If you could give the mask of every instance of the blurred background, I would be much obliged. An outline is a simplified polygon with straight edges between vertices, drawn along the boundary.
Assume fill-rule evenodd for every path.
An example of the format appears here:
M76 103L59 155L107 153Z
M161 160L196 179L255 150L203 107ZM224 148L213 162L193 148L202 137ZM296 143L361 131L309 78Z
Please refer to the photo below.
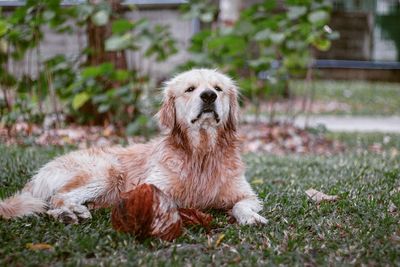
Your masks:
M349 132L373 133L367 149L380 152L385 145L394 141L399 143L400 123L400 1L396 0L259 0L246 1L234 0L125 0L107 0L73 1L45 0L11 1L0 0L1 13L0 20L0 137L2 143L25 145L72 145L82 147L141 141L148 139L158 132L153 116L160 106L162 82L177 73L195 67L217 68L233 77L241 87L242 125L240 130L246 152L331 154L345 151L347 146L358 142L348 138ZM398 146L392 146L391 154L397 155Z

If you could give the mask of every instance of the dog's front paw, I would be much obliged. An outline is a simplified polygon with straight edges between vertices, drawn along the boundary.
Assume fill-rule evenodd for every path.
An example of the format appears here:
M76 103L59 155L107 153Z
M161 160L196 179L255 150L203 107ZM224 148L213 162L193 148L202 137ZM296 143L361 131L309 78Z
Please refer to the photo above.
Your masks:
M241 209L239 210L233 210L233 214L235 218L240 225L246 225L263 224L267 224L268 221L262 216L255 212L251 210L245 210Z

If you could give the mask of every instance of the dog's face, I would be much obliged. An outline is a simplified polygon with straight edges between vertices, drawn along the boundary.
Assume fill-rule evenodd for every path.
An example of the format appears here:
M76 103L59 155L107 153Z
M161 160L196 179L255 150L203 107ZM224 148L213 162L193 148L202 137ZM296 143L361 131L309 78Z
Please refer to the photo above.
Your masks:
M171 130L177 124L186 128L196 129L213 127L216 128L222 126L229 127L235 130L237 118L237 89L234 83L229 77L214 70L206 69L193 69L177 76L166 83L164 94L164 103L158 115L161 125Z

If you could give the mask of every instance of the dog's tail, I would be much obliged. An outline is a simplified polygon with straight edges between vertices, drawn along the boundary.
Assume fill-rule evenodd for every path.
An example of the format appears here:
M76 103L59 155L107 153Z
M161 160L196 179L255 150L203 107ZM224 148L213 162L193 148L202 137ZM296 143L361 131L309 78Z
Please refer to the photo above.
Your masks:
M26 216L45 212L47 206L45 201L43 199L34 196L29 187L29 183L21 192L18 192L14 195L1 201L0 202L0 217L5 219L9 219L13 218Z

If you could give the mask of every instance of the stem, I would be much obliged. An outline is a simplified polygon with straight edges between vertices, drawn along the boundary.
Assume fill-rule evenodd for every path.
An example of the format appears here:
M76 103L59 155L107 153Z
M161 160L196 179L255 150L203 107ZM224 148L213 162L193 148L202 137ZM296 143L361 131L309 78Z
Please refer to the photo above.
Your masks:
M39 36L40 32L40 26L36 25L35 28L34 37L37 44L36 49L36 56L37 78L37 88L38 102L38 106L40 114L43 114L43 109L41 97L41 92L42 86L40 78L40 55L41 57L40 48L40 40ZM36 12L36 21L38 21L41 10L41 7L39 6L37 11Z
M46 73L49 89L53 107L53 111L56 115L56 128L59 128L61 124L61 122L58 109L56 95L53 85L52 80L52 76L46 67Z
M310 91L308 105L305 105L306 116L305 117L305 123L304 128L307 128L308 126L310 113L314 99L315 93L315 89L313 83L312 85L313 73L312 68L313 67L309 66L307 71L307 75L306 80L307 84L310 88Z

